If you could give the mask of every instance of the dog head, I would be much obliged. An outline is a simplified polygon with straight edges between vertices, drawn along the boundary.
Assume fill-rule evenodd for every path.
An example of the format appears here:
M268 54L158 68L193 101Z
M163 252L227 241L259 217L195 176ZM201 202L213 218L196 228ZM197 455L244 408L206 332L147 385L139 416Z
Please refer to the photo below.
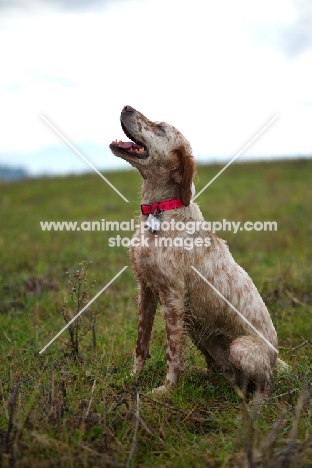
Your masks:
M195 163L190 144L185 138L176 128L169 124L164 122L153 122L149 120L142 114L130 106L125 106L122 111L120 119L122 128L127 137L131 140L127 142L115 141L110 144L110 148L115 155L125 160L138 169L144 179L150 179L155 183L159 182L179 185L179 191L181 200L186 206L190 203L192 178L195 172Z

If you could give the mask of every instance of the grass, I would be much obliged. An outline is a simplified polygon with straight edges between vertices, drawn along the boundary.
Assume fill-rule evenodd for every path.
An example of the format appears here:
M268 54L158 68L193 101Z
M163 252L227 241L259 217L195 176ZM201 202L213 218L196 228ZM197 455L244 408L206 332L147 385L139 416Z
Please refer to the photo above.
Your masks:
M260 406L254 400L244 401L221 374L209 374L208 378L191 367L203 365L203 359L187 340L185 349L186 371L173 392L158 399L148 392L162 383L165 373L165 334L160 310L157 315L152 341L151 358L137 381L130 376L136 333L136 285L131 269L127 268L92 305L92 311L81 317L82 333L75 342L79 350L79 360L73 355L70 336L67 330L43 353L38 353L77 311L77 297L68 282L76 274L80 262L92 262L83 278L83 289L90 299L126 265L130 265L126 248L109 248L107 239L118 234L110 232L42 232L38 221L130 220L139 213L141 177L135 171L110 173L106 176L131 201L127 204L95 174L62 178L30 180L0 185L1 228L0 241L0 467L101 467L105 466L176 467L312 467L312 408L311 397L312 343L311 339L312 317L311 182L312 160L232 165L197 199L207 220L254 221L275 220L278 224L277 232L219 232L220 237L226 239L237 262L247 270L266 301L279 336L280 356L292 366L292 373L275 376L271 396ZM220 166L198 167L197 192L217 173Z

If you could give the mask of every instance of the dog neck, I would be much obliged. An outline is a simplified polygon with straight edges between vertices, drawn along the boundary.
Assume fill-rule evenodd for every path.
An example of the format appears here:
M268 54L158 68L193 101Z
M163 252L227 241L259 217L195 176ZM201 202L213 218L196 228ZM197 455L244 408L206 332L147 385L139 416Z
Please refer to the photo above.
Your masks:
M142 187L142 204L146 204L151 203L163 201L179 198L179 187L177 183L168 184L168 182L165 183L160 180L158 184L151 184L146 180L145 180Z
M179 185L175 183L169 184L167 182L163 183L160 180L158 184L149 184L147 180L144 180L142 188L142 192L141 203L143 204L147 204L175 199L180 198ZM195 194L195 187L192 181L191 190L193 198Z

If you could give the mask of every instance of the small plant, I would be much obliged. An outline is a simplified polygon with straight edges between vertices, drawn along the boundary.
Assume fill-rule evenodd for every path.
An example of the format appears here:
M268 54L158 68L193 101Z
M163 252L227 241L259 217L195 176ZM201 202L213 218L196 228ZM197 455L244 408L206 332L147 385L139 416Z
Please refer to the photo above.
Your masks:
M61 314L66 323L70 323L67 329L68 329L70 339L67 344L71 349L71 355L78 360L82 360L79 348L79 344L82 339L91 329L93 338L93 345L94 351L96 346L95 333L95 317L91 307L87 308L84 312L71 323L72 319L90 302L89 291L94 285L96 281L95 279L89 286L88 281L88 270L91 262L84 261L78 264L78 269L73 271L72 273L67 272L68 278L66 285L69 291L69 294L67 298L64 297L63 305L61 309Z

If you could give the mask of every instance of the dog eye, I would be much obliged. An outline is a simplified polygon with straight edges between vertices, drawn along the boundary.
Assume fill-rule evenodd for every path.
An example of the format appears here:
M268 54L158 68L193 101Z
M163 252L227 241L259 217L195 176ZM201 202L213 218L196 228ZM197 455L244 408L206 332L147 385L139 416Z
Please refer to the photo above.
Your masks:
M157 128L163 132L165 135L166 133L166 132L163 126L159 124L157 124Z

